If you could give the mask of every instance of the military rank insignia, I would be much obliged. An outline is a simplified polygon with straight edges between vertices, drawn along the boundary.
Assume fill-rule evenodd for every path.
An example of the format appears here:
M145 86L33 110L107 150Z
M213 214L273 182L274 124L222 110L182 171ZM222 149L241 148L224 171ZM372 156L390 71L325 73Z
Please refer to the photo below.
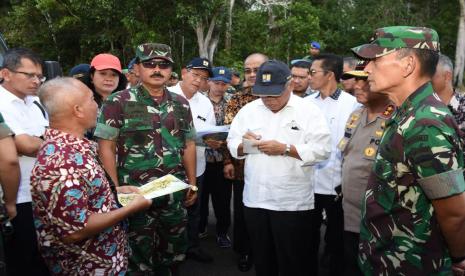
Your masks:
M390 104L390 106L389 104L383 112L382 111L382 116L385 118L390 118L394 112L396 110L394 105Z

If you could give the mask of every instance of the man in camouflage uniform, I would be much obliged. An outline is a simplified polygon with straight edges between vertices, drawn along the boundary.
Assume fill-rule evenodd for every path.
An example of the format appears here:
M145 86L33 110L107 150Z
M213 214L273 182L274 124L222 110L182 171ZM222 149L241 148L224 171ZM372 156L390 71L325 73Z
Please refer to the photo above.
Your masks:
M137 86L111 95L103 106L95 133L99 138L100 154L104 167L117 185L127 185L140 186L167 174L172 174L182 180L187 181L192 185L196 185L195 168L195 131L193 126L191 112L188 102L183 98L167 90L165 85L171 75L173 62L170 47L163 44L147 43L138 46L136 50L137 59L134 69L141 81ZM129 218L129 241L132 251L129 261L129 274L134 275L148 274L163 275L171 275L177 263L183 259L187 244L185 231L186 219L186 211L183 205L189 206L196 200L196 193L189 189L185 202L186 192L182 191L154 199L151 208L144 212L138 213Z
M251 268L252 262L250 256L251 252L250 245L249 236L247 232L243 211L244 205L242 200L244 187L244 160L235 159L226 157L224 161L224 165L228 165L231 161L234 165L233 186L233 208L234 212L233 235L233 248L235 252L239 254L238 268L242 271L247 271ZM244 62L244 72L245 80L242 91L235 93L228 103L225 112L224 124L227 125L231 124L234 118L241 108L250 102L260 97L251 94L251 90L256 80L256 75L261 64L267 61L268 57L260 53L255 53L248 56ZM231 178L231 175L225 175L226 178Z
M386 122L386 128L380 143L373 170L370 176L364 201L360 233L359 264L364 274L369 275L450 275L453 267L457 269L463 268L465 263L465 226L463 222L465 218L465 183L463 175L464 160L463 151L456 123L446 105L433 95L433 90L430 81L435 72L439 49L438 34L434 30L422 27L393 26L377 29L371 42L352 49L355 54L364 59L370 60L365 69L367 73L371 91L386 93L398 108L391 119Z

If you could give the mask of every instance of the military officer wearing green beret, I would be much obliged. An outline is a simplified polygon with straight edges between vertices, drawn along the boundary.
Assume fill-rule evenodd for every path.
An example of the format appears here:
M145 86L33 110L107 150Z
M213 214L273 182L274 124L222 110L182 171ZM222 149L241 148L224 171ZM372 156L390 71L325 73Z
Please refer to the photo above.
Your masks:
M433 93L431 79L435 72L438 59L439 39L436 31L425 27L394 26L377 29L371 42L351 49L358 57L370 60L364 70L368 75L370 90L375 93L386 93L398 108L391 119L386 122L386 128L380 143L365 195L360 233L359 263L364 275L451 275L453 269L463 271L465 256L465 209L464 154L456 123L448 108Z
M171 49L167 44L147 43L136 47L136 63L133 70L140 78L140 83L136 86L111 95L103 105L95 133L99 139L100 157L106 170L117 185L127 185L140 186L167 174L171 174L191 184L196 185L195 131L189 104L184 98L168 91L165 86L171 75L173 64ZM192 205L196 199L196 193L192 190L176 192L172 194L154 199L151 207L146 211L135 214L129 218L128 238L132 253L129 258L129 275L172 275L176 265L184 259L187 242L185 231L186 221L186 206Z

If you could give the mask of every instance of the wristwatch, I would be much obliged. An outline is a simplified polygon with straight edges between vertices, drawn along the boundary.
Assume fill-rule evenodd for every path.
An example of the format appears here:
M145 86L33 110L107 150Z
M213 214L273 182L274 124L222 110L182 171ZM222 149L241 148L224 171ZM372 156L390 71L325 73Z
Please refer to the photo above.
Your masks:
M291 145L290 144L286 144L286 146L284 154L286 156L288 156L291 150Z

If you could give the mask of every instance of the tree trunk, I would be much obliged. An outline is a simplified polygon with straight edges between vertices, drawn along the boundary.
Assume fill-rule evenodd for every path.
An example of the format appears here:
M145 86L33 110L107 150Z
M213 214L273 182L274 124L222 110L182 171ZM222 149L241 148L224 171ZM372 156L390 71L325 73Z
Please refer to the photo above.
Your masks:
M455 67L454 74L454 86L463 86L463 78L465 62L465 0L459 0L460 6L460 14L458 31L456 47Z
M228 13L228 21L225 36L225 48L226 50L230 50L231 49L232 41L231 43L232 33L232 13L235 1L236 0L230 0L230 3Z
M206 35L204 30L207 23L202 20L198 21L194 28L196 32L199 49L199 56L204 58L208 58L213 63L213 55L216 49L218 42L218 35L213 36L215 30L215 26L219 13L218 9L213 15L208 25L208 29Z

